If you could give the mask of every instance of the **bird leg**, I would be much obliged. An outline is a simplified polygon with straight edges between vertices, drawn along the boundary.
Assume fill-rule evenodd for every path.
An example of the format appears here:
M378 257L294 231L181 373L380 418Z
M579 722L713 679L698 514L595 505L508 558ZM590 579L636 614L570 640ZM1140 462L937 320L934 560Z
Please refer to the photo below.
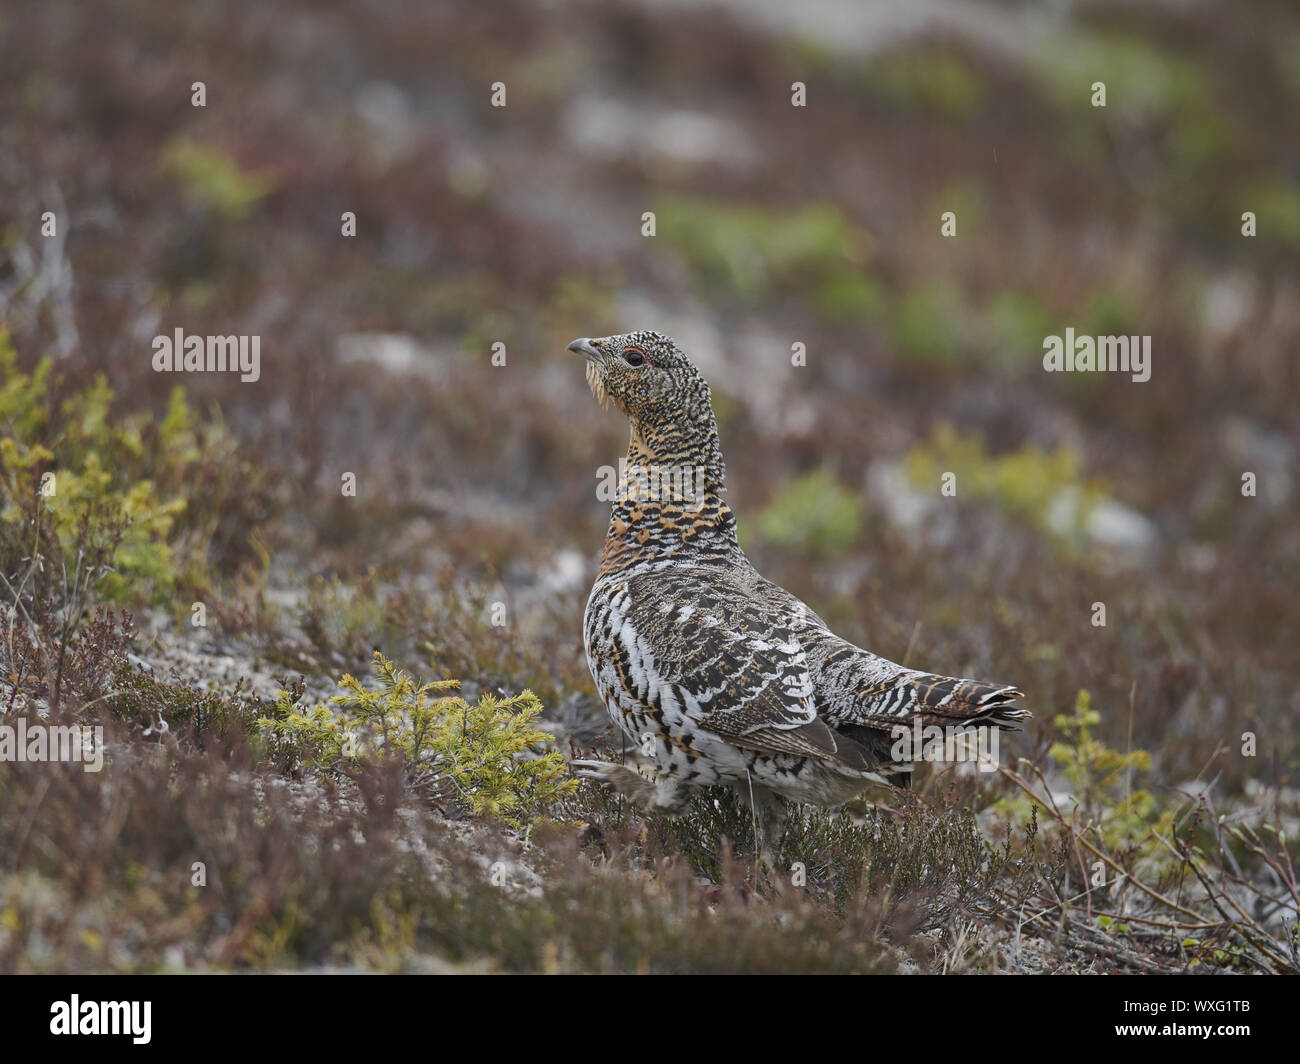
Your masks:
M640 807L643 811L657 811L671 817L679 815L685 810L687 796L676 782L670 779L651 780L629 766L602 761L577 759L569 762L577 777L609 785Z
M765 787L754 785L750 778L733 786L752 811L756 822L755 844L760 862L771 868L776 868L776 860L790 816L790 803L780 795Z

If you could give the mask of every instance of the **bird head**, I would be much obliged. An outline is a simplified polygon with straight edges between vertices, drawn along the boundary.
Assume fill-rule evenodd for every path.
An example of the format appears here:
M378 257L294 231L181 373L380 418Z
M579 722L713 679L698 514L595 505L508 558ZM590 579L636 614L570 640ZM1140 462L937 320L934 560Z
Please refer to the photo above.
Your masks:
M585 356L587 381L596 397L604 404L610 401L631 420L634 439L640 439L653 456L661 461L694 462L707 468L710 481L721 487L722 463L709 386L697 368L672 339L655 331L643 330L599 338L578 338L568 345L568 350Z
M599 338L581 338L573 341L567 349L585 356L587 381L602 404L611 401L633 421L677 414L702 401L709 406L708 386L696 368L671 339L657 332L645 330Z

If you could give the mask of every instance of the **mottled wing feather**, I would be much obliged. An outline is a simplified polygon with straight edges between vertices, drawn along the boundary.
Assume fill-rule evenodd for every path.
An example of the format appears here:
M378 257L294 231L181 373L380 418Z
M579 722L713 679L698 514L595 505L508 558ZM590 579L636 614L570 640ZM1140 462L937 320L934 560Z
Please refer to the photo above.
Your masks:
M839 735L821 720L793 729L762 728L738 734L732 731L726 711L707 715L701 722L701 726L719 735L738 746L765 752L790 754L815 757L825 761L834 761L852 769L866 771L871 770L873 761L862 746L850 738Z
M849 738L838 736L818 715L806 652L793 630L793 618L783 603L758 600L712 573L678 572L631 578L627 619L662 664L660 682L675 685L688 705L698 710L697 724L739 747L837 761L854 768L869 768L866 752Z

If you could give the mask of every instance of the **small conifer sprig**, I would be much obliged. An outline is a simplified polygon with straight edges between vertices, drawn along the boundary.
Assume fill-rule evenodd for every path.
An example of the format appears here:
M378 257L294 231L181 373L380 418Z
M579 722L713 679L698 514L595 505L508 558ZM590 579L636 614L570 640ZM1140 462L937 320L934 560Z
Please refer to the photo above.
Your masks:
M376 650L374 656L379 688L372 691L350 674L338 681L342 693L311 709L299 705L292 692L280 691L270 717L258 721L272 740L290 748L325 772L351 778L365 761L401 758L405 779L413 789L441 803L450 802L472 815L498 817L517 828L542 816L548 807L577 790L577 781L569 777L560 753L545 749L555 738L535 726L543 705L530 689L502 699L486 692L473 704L457 694L442 694L459 688L460 680L417 681Z

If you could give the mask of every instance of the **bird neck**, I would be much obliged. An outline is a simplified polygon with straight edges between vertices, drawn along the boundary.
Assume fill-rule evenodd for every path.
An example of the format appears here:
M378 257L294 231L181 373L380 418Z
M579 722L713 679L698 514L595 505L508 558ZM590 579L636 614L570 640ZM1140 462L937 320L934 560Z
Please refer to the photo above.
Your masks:
M724 489L721 454L714 428L712 439L694 447L673 445L664 433L649 433L634 423L626 458L620 462L618 490L614 500L601 569L605 572L621 569L645 561L685 554L697 559L714 555L726 557L739 550L734 514L720 494Z

